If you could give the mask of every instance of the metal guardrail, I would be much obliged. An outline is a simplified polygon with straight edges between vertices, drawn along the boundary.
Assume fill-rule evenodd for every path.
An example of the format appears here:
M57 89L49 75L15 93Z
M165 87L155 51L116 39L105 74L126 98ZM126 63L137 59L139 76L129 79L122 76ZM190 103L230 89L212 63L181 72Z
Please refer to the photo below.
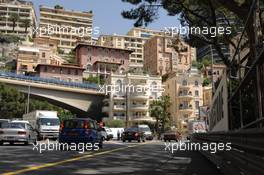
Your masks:
M205 151L201 151L203 154L220 168L220 170L226 174L239 175L243 174L248 175L259 175L264 174L264 129L259 129L250 129L237 131L219 132L205 133L193 134L192 138L192 142L205 143L231 143L231 147L232 147L231 151L220 151L214 154Z
M64 86L73 88L90 89L98 90L99 88L97 84L78 83L74 82L68 82L55 79L51 79L38 77L32 76L28 76L17 74L10 72L8 72L0 71L0 77L8 79L18 80L23 81L27 81L31 82L42 83L56 85Z

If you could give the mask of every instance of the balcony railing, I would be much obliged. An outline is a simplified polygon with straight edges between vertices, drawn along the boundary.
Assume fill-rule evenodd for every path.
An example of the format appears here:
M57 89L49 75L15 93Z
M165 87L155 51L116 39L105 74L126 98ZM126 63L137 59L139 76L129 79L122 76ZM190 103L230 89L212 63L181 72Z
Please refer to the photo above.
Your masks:
M97 84L89 84L83 83L71 82L63 81L55 79L50 79L33 76L28 76L17 74L10 72L8 72L0 71L0 77L3 78L16 80L23 81L39 83L50 84L54 85L63 86L74 88L89 89L99 90L99 88Z

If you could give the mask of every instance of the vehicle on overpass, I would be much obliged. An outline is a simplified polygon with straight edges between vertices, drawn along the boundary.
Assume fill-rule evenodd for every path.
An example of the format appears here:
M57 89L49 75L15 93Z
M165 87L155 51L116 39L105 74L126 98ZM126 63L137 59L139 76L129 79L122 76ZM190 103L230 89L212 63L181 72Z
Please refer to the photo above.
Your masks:
M60 122L56 111L47 111L37 110L23 115L23 119L29 121L30 124L37 130L38 134L38 138L39 140L47 138L57 140L59 135Z
M16 120L14 121L8 122L3 124L1 129L0 130L0 145L3 145L3 143L7 142L12 145L13 144L18 142L23 143L26 145L27 145L30 143L35 143L37 139L37 133L35 129L30 125L28 121Z
M146 138L144 132L138 127L134 127L136 126L130 128L126 128L124 132L122 133L122 137L121 137L123 142L127 142L125 141L131 142L133 140L140 142L142 141L145 142Z
M102 136L101 133L101 129L95 120L89 119L91 118L77 118L73 119L68 119L62 122L61 124L59 138L59 143L65 143L69 144L74 143L78 144L79 143L85 143L83 144L89 143L98 144L99 148L102 148L103 144Z

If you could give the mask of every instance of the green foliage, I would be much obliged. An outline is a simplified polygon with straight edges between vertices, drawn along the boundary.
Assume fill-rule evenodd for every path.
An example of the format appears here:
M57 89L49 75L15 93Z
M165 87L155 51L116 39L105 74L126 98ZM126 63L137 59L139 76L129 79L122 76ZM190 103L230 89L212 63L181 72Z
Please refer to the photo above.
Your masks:
M247 28L246 32L249 40L254 41L256 36L250 34L255 31L254 30L252 17L247 26L245 26L245 19L247 19L248 13L250 10L252 0L245 1L229 0L230 1L222 0L164 0L160 1L156 0L121 0L136 6L128 10L122 12L122 17L129 19L134 20L134 26L141 26L150 24L159 17L159 8L165 9L170 16L178 16L182 27L186 27L195 29L198 28L206 32L190 32L184 36L185 41L194 47L201 47L207 45L211 45L222 59L227 66L231 63L229 59L223 52L221 48L221 44L236 46L236 44L231 40L241 32L241 27L245 27ZM226 29L224 32L216 32L219 28L219 27ZM264 24L264 18L262 18L260 23ZM256 46L251 43L250 48L254 47ZM262 7L264 2L260 1ZM172 32L173 28L168 30ZM264 31L263 26L261 31ZM226 30L228 26L228 31Z
M155 100L150 106L150 116L155 118L156 120L156 131L158 131L158 128L160 124L161 126L161 131L164 132L165 128L170 126L170 118L171 114L169 112L169 108L171 104L170 99L170 97L166 95L167 96L162 96L160 100Z
M60 54L64 54L64 50L63 50L59 48L57 50L59 55Z
M3 84L0 84L0 118L21 118L25 112L25 110L27 103L27 97L13 88L7 86ZM68 111L58 107L51 104L46 101L42 101L31 99L30 100L29 109L30 113L31 111L40 110L46 110L57 111L59 116L61 120L68 118L74 117L75 116Z
M105 79L103 77L97 76L89 76L88 78L84 78L84 80L83 81L87 83L92 83L99 84L103 85L105 83Z
M121 128L125 127L125 122L122 120L109 120L105 121L105 126L115 128Z
M25 39L18 37L20 36L8 35L4 34L0 34L0 43L19 43L17 42L22 41Z
M211 84L211 79L207 78L205 79L204 80L202 84L203 86L207 86Z
M23 114L25 109L25 99L24 95L18 92L14 89L6 86L2 84L0 84L0 118L18 118L22 117Z
M196 67L198 70L202 70L201 69L210 65L211 65L211 59L208 57L204 57L204 59L203 57L201 61L194 61L192 62L192 66Z
M70 51L70 53L66 55L66 58L69 63L76 64L77 63L75 51L71 50L73 51Z
M9 19L12 23L13 31L14 32L16 25L20 18L18 14L14 13L12 13L9 18Z

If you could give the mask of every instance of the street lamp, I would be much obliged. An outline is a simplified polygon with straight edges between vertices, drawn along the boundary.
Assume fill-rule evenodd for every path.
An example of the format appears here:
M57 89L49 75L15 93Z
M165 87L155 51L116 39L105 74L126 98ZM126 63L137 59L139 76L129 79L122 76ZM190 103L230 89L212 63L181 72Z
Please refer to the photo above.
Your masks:
M29 109L30 99L30 93L31 87L29 82L28 87L27 100L26 114L27 113L29 113Z

